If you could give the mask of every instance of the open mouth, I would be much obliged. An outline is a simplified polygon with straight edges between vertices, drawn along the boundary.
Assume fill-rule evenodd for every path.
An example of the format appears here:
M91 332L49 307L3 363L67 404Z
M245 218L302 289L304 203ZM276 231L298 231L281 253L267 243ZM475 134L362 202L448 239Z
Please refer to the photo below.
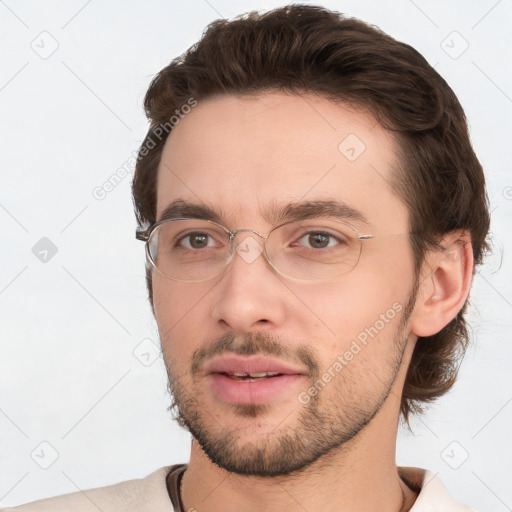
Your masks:
M240 381L254 382L259 380L278 377L284 374L272 372L243 373L231 373L221 372L220 375L223 375L233 380Z
M244 357L234 354L226 354L209 361L205 366L204 371L207 384L215 399L225 403L236 404L268 404L272 402L287 401L291 399L293 390L299 392L298 385L307 378L307 373L298 365L293 365L277 359L254 355L248 357Z
M300 374L288 374L276 372L215 372L209 374L207 378L212 391L217 398L224 402L242 404L261 404L268 403L272 400L286 397L294 386L306 377Z

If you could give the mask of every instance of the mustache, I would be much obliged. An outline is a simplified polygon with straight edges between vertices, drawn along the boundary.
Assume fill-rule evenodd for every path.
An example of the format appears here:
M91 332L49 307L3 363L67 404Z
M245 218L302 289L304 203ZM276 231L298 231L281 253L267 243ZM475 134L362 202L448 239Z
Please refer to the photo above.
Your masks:
M239 336L228 333L215 340L215 341L194 351L192 355L191 371L192 375L199 375L205 362L215 356L229 353L242 356L249 355L260 355L271 356L286 361L294 363L300 362L307 367L312 375L319 375L319 366L316 355L309 346L302 344L292 351L278 338L267 333L254 332Z

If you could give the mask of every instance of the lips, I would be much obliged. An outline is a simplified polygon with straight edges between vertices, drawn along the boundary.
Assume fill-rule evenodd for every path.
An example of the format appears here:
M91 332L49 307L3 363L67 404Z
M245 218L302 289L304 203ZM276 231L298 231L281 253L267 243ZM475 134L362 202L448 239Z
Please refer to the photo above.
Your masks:
M205 374L213 374L217 373L235 377L246 377L257 378L274 377L278 375L302 375L305 373L301 369L290 366L278 360L273 359L260 356L242 357L234 355L227 355L220 358L215 359L208 364L205 369Z
M206 379L215 397L224 403L237 404L265 404L275 400L285 399L291 392L305 377L305 373L301 369L290 366L280 361L260 356L241 357L234 355L227 355L212 361L205 366Z

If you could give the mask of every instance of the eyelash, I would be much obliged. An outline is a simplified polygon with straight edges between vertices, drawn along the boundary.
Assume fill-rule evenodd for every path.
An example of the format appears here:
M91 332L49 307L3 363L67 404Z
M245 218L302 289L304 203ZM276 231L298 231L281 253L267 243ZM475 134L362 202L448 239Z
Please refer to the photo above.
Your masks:
M339 245L343 245L347 243L347 241L332 233L324 231L312 230L303 233L290 245L296 246L297 242L309 236L314 235L320 235L329 237L329 241L327 246L323 249L334 247L330 244L334 239ZM184 234L178 237L175 243L175 247L182 246L184 245L181 243L188 239L190 245L190 238L194 236L203 235L209 238L209 240L215 240L215 237L208 233L198 231ZM186 249L193 250L201 250L190 247L185 247ZM211 247L208 244L205 248Z

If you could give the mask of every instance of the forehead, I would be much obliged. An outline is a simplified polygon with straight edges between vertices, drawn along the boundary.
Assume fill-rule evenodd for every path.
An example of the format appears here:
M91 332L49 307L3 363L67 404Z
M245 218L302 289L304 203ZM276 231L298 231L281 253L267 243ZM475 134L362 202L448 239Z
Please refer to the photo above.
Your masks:
M179 200L205 205L215 211L226 225L242 222L257 222L262 229L269 226L268 212L286 205L309 201L336 201L359 211L372 223L407 223L407 213L404 205L392 190L390 183L395 164L396 142L391 134L383 129L368 112L357 110L312 94L296 95L280 93L263 93L254 95L216 97L202 101L174 127L166 142L158 172L157 189L157 220L169 203Z

